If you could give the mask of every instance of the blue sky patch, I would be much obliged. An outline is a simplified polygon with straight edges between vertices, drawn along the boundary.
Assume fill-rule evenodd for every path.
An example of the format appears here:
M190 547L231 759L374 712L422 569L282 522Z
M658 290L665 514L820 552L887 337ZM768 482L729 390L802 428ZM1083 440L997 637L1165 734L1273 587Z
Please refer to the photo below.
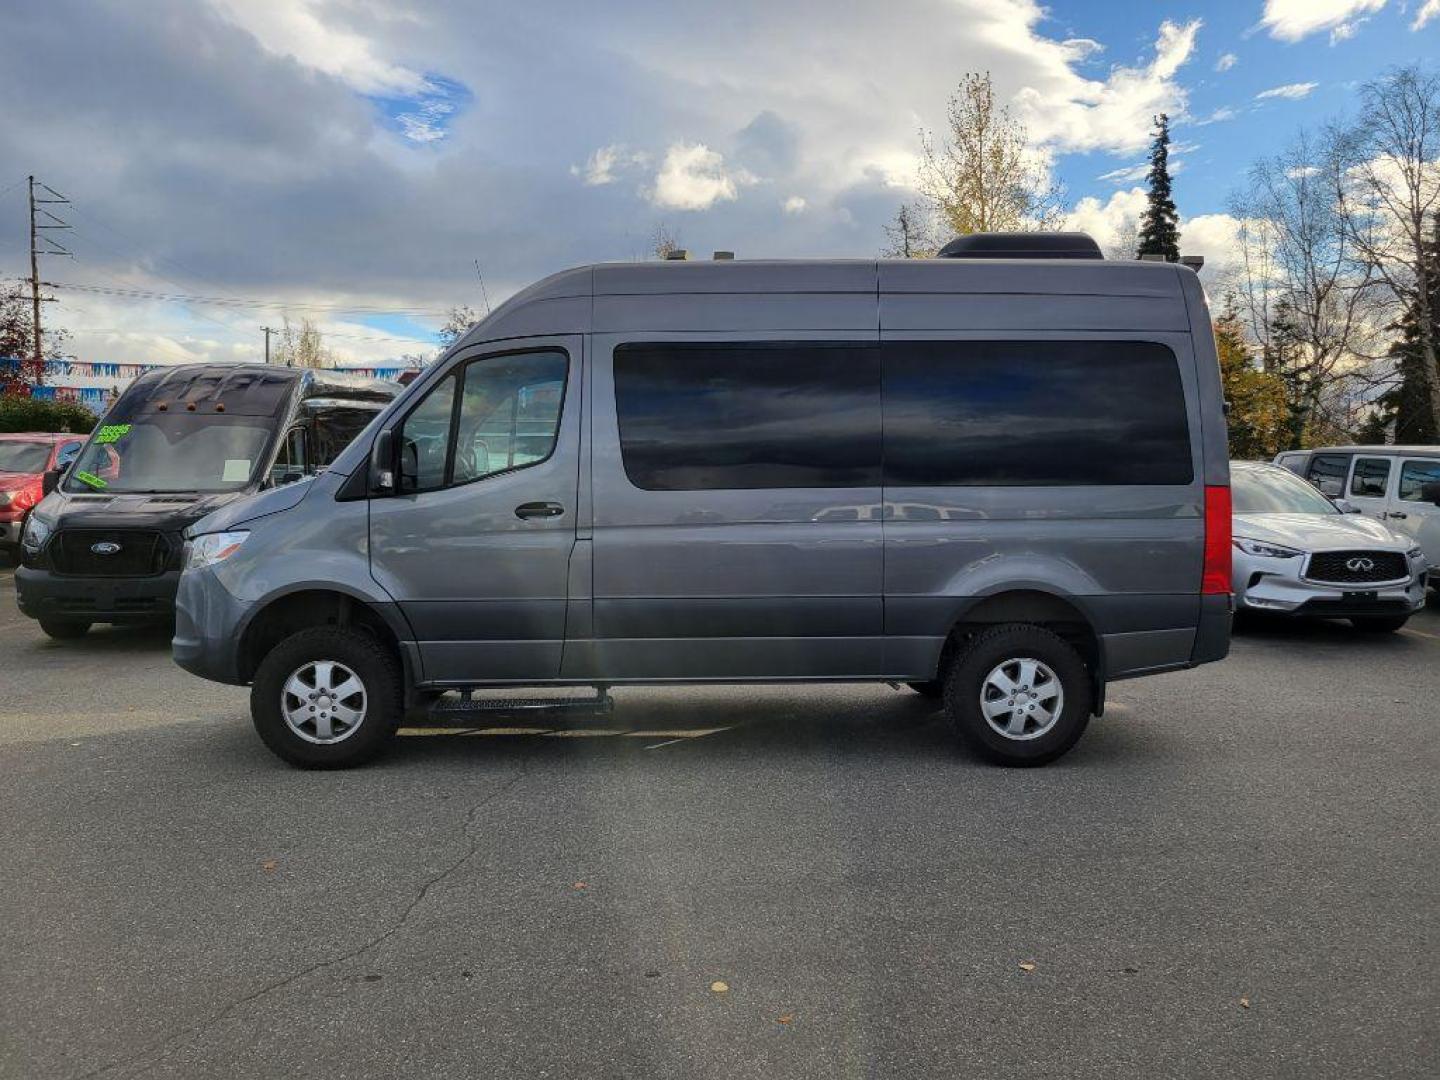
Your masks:
M397 96L372 95L370 99L379 109L385 126L413 143L425 145L443 141L449 133L449 127L456 117L474 98L465 84L428 72L424 77L426 89L413 95Z

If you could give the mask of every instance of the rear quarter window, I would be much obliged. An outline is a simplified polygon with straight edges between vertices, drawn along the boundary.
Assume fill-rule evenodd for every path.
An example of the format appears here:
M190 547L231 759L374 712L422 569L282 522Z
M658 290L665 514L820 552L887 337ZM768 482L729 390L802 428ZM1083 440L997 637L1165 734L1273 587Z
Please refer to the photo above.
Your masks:
M1187 485L1195 479L1184 389L1175 352L1160 343L1125 341L1034 341L939 341L889 342L883 348L885 479L890 486L1135 485Z

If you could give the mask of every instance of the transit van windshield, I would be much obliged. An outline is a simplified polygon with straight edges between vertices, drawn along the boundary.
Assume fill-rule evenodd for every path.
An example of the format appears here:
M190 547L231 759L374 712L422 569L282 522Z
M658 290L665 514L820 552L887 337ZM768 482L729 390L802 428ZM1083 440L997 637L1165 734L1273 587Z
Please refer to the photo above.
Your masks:
M219 492L242 489L256 473L275 428L267 417L148 413L126 423L104 424L96 433L68 473L64 487L67 492L148 493Z

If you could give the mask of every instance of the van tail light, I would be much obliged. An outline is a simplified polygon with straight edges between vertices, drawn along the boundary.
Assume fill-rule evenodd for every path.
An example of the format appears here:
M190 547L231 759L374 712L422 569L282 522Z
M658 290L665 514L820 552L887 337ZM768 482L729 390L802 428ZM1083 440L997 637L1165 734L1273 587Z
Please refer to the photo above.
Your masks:
M1232 537L1231 492L1229 486L1206 486L1205 491L1205 539L1201 591L1203 595L1229 594L1232 590Z

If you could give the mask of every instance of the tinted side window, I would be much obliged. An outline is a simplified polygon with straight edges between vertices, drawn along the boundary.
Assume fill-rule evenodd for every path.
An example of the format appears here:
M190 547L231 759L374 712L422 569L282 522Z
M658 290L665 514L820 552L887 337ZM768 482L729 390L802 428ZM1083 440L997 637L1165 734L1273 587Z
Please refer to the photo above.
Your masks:
M1304 470L1304 455L1297 454L1281 455L1278 461L1279 465L1297 474L1302 474Z
M312 466L319 468L328 467L348 444L378 415L378 409L346 408L336 407L317 411L314 421L315 444L311 452Z
M623 464L631 483L646 490L877 487L880 482L880 387L878 349L860 343L651 344L618 345L614 355L615 390Z
M1343 486L1349 469L1350 459L1348 455L1320 454L1313 457L1306 475L1307 479L1317 484L1322 480L1336 480Z
M1143 342L987 341L890 342L884 345L885 483L914 486L1005 485L1181 485L1193 481L1192 455L1183 389L1175 353L1161 344Z
M1400 473L1398 493L1400 499L1406 501L1424 501L1422 485L1433 482L1440 482L1440 460L1413 460L1404 462Z
M1357 458L1355 464L1350 490L1351 495L1363 497L1384 497L1390 470L1390 460L1381 458Z

